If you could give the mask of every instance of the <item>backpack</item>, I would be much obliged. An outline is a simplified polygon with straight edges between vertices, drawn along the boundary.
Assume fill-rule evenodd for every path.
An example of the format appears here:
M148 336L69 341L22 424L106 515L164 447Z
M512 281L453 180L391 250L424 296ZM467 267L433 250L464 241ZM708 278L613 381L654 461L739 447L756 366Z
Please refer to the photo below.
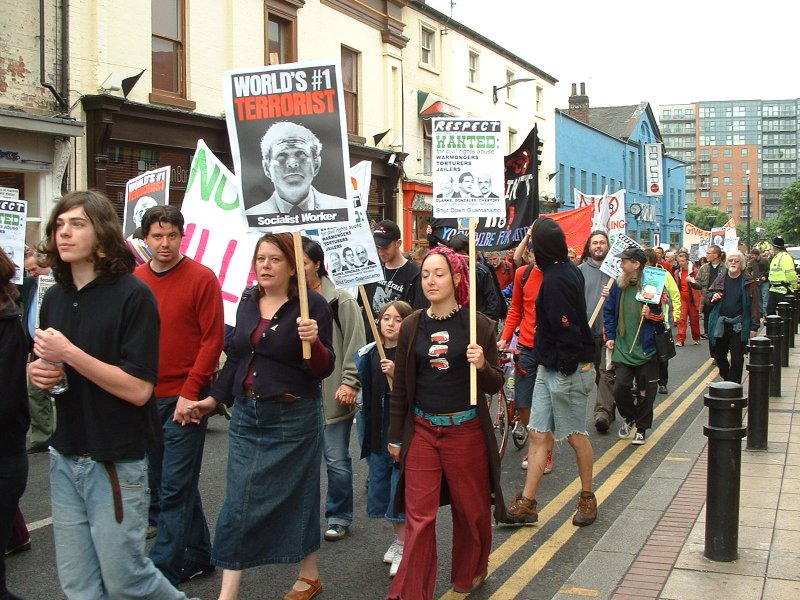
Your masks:
M492 280L498 303L498 320L505 320L508 313L508 306L504 297L503 297L499 282L494 268L488 266Z

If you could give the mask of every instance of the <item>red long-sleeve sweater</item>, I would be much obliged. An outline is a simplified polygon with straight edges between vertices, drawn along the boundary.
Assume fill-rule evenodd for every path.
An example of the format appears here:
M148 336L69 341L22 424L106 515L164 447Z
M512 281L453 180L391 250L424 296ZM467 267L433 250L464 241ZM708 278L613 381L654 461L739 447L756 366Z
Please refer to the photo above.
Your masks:
M200 399L201 390L208 385L217 368L224 341L224 317L221 290L217 277L210 269L185 256L180 263L163 274L154 273L148 263L137 267L134 274L148 285L156 296L161 324L159 346L159 371L155 394L159 397L179 395L192 400Z
M517 268L514 275L514 284L512 292L512 300L500 339L510 342L516 327L520 325L520 332L517 344L533 349L536 323L536 308L535 303L544 274L536 267L532 269L523 290L521 281L528 266Z

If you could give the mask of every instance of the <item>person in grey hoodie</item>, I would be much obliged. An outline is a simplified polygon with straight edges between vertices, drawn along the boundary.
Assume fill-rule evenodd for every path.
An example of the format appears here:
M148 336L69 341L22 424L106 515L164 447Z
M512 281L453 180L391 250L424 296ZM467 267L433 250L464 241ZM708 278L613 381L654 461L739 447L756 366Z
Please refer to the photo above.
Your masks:
M606 367L602 311L600 311L594 321L590 323L595 349L594 363L595 367L595 383L597 387L597 394L594 410L594 422L596 430L600 433L606 433L615 417L616 407L613 394L615 377L613 367L609 371ZM612 278L599 270L608 253L610 245L607 233L601 230L591 231L584 252L583 261L578 267L584 278L584 295L586 304L587 316L590 320L601 298L607 297Z

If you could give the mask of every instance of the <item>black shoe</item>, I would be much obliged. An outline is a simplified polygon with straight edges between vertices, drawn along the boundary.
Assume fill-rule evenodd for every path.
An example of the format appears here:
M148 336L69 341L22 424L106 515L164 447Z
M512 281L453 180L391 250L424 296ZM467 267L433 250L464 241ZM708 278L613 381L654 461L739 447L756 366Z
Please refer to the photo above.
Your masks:
M667 394L668 392L667 386L665 385L659 385L658 392L660 394Z
M708 339L708 335L704 333L700 333L702 334L700 335L701 339Z
M29 537L26 541L19 545L12 548L9 548L5 550L4 556L9 556L16 553L28 551L30 550L32 546L31 540Z
M348 527L338 524L330 524L324 534L324 539L327 541L338 541L342 539L347 536L348 532Z
M607 433L609 429L609 422L605 419L601 417L596 419L594 424L596 429L600 433Z
M184 583L199 577L210 574L215 573L215 565L210 564L188 563L184 566L180 583Z

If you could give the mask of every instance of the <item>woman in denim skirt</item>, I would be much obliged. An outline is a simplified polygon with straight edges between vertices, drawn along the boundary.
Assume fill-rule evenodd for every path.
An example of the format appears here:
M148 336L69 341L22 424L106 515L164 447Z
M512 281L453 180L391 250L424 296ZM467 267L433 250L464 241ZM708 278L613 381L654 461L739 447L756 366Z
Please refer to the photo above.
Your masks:
M258 284L245 290L237 310L236 326L225 364L208 398L196 403L199 415L215 409L218 402L236 404L229 427L229 448L226 497L217 525L211 560L224 569L219 599L237 599L244 569L264 564L300 563L300 572L293 588L286 593L284 600L307 600L322 592L316 557L320 546L320 465L322 449L323 419L320 382L331 373L334 365L331 310L321 294L308 290L309 319L301 320L292 234L266 234L258 240L252 262ZM302 342L311 343L311 359L303 359Z

